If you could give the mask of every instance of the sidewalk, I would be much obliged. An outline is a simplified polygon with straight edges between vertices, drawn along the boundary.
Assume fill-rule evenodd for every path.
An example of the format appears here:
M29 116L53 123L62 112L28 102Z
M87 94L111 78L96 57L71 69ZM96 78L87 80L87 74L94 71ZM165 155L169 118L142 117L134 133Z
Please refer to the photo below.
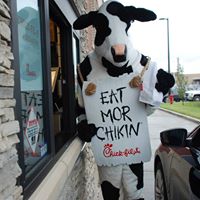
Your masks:
M193 130L200 122L199 120L182 115L176 113L161 109L157 109L152 115L148 117L149 128L150 134L151 143L152 151L152 156L151 161L145 164L144 169L144 190L145 200L154 200L154 155L155 151L159 145L160 143L160 132L166 129L176 128L179 127L186 128L189 132Z

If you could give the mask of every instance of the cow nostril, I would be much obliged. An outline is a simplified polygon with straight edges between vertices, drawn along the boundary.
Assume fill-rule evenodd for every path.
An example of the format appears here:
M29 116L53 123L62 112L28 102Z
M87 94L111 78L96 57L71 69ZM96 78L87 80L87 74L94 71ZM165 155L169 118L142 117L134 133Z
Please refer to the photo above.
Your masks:
M126 46L123 44L119 44L117 45L113 45L111 48L111 52L113 56L114 61L117 62L124 62L126 59Z
M111 48L112 54L113 52L116 56L120 55L120 56L125 54L125 52L126 46L123 44L116 44L118 45L113 45Z

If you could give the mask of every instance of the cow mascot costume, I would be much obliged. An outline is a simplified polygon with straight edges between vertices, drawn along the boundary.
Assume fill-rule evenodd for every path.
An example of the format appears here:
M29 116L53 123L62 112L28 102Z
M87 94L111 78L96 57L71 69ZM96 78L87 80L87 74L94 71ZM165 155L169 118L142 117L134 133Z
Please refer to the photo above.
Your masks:
M142 8L136 8L133 6L123 6L120 2L108 0L100 7L98 11L92 11L79 17L73 24L74 29L79 30L83 29L91 25L96 29L95 44L94 51L89 54L78 67L77 71L78 77L78 109L79 121L77 129L80 139L84 141L89 142L99 138L103 141L106 138L101 138L98 134L99 128L95 124L88 120L87 111L85 104L85 100L83 97L83 91L87 96L94 95L99 86L94 82L97 80L110 80L116 80L116 84L121 79L127 75L132 77L128 83L131 90L136 90L138 94L137 100L142 107L146 110L148 116L148 110L159 106L162 101L163 95L167 94L169 90L174 84L174 80L173 76L162 69L157 69L156 64L150 60L150 58L141 54L133 47L128 35L128 30L131 24L135 20L142 22L152 21L156 19L155 13L149 10ZM144 199L143 194L143 164L144 160L138 160L131 162L123 161L124 158L118 161L118 164L100 164L97 162L103 198L106 200L116 200L120 198L120 189L122 189L126 200ZM139 154L141 150L136 149L132 150L120 151L115 154L115 157L128 157L129 154L134 155ZM124 109L124 116L121 120L128 120L133 122L138 119L136 115L133 119L128 116L128 109ZM83 86L84 82L90 82L84 91ZM120 129L117 133L122 135L124 130ZM146 137L141 140L150 140ZM123 92L121 88L118 92ZM105 100L105 95L101 100ZM116 115L115 118L120 119Z

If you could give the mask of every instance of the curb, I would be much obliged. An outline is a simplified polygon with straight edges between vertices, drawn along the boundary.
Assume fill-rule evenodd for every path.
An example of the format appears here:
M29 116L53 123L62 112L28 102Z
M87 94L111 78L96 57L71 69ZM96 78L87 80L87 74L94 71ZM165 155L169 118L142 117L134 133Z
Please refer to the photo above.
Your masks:
M159 108L160 110L173 114L183 118L187 119L196 123L199 123L200 125L200 120L186 115L182 114L169 110L163 108Z

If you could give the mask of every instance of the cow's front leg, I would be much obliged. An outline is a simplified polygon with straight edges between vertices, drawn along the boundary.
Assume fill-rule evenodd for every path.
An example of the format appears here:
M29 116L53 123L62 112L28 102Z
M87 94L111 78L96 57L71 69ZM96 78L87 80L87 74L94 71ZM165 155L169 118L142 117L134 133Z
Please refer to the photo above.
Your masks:
M97 129L95 125L93 124L88 124L87 120L86 119L81 121L80 121L77 126L78 134L79 138L83 141L87 142L91 142L92 137L97 133Z
M175 83L175 80L172 74L166 72L162 69L159 69L157 75L156 74L157 79L157 83L156 83L155 87L158 92L162 92L163 94L164 95L168 93L171 87L173 87Z

